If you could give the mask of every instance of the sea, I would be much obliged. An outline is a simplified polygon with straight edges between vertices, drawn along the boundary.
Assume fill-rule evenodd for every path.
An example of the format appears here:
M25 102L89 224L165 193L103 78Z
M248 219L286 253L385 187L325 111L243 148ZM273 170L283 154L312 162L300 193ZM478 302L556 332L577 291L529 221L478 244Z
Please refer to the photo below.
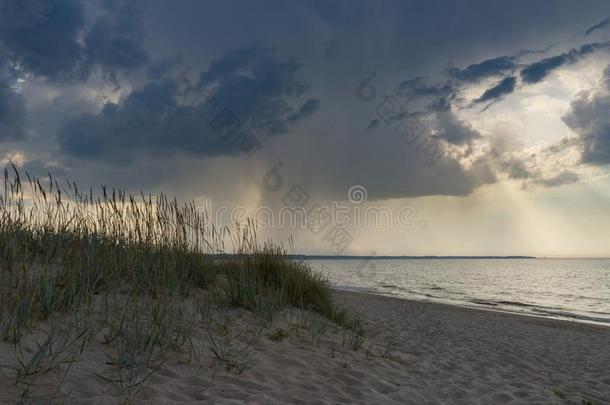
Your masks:
M326 274L333 288L379 294L401 298L434 302L574 321L610 325L610 259L554 259L532 258L378 258L374 257L326 258L309 257L308 260L314 268Z

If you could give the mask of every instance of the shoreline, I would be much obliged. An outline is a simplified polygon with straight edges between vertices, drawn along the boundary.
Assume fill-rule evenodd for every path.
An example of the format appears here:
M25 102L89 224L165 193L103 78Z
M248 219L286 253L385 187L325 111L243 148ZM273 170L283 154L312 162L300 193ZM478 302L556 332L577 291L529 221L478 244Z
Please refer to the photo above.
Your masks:
M539 259L539 257L533 256L518 255L498 256L491 255L489 256L479 256L459 255L455 256L451 255L446 256L440 255L424 255L418 256L400 255L396 256L392 255L384 255L380 256L374 255L316 255L294 254L290 254L289 257L298 260L365 260L363 259L372 260L426 260L465 259L467 260L472 259L478 260L497 259L505 260L522 259Z
M338 288L334 286L332 288L334 295L348 295L352 294L357 295L378 297L392 301L406 302L412 305L417 305L422 304L432 306L438 306L448 310L452 309L477 312L480 311L498 314L517 319L523 318L528 319L528 318L555 323L571 325L585 325L610 331L610 324L605 323L573 318L568 319L544 315L506 310L499 309L491 307L484 307L455 304L439 301L432 299L427 300L423 299L406 298L398 296L370 291L358 291L347 289Z
M610 330L607 326L540 317L463 307L431 302L417 301L372 294L334 290L337 301L348 309L359 313L369 331L376 330L394 336L397 351L403 361L402 374L404 379L413 383L413 390L424 403L470 404L505 403L602 404L610 402L610 376L606 370L610 360Z
M601 326L610 329L610 318L595 318L584 315L573 314L568 312L570 315L534 313L530 312L511 310L507 308L497 307L494 303L480 302L456 301L448 302L452 300L433 297L428 297L420 299L408 297L404 297L395 294L369 290L365 288L360 289L353 287L345 287L333 285L331 287L332 291L385 297L387 298L412 302L419 302L468 309L494 312L517 316L531 317L539 319L545 319L569 323L574 323ZM523 304L525 308L531 305Z

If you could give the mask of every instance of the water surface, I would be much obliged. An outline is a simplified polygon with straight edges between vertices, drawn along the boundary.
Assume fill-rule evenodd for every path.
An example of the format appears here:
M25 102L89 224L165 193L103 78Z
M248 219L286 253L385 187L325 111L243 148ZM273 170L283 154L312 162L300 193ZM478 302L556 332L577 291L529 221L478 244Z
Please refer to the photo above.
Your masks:
M384 259L367 258L363 259L309 259L313 266L327 274L332 284L338 288L363 291L412 299L427 300L459 305L514 312L565 319L610 324L610 259L411 259Z

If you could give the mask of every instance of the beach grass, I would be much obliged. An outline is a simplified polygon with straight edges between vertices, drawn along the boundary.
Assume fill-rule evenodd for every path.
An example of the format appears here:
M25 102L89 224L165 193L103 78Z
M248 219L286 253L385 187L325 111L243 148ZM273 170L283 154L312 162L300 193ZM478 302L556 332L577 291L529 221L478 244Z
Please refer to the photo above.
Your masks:
M215 227L193 203L181 204L165 195L129 195L125 191L105 188L82 190L73 182L60 182L52 177L41 179L22 174L13 166L4 170L4 189L0 201L0 338L14 347L16 361L8 365L0 363L1 377L12 378L22 397L31 397L35 391L55 398L61 395L60 387L71 367L92 340L99 336L108 348L105 360L93 374L116 386L130 397L140 392L148 378L173 355L187 362L195 361L209 349L227 368L240 374L252 368L252 346L262 331L254 332L245 341L232 336L229 323L215 319L211 308L243 307L268 324L281 309L289 307L317 313L356 336L363 335L360 324L334 303L328 281L306 263L291 260L282 246L259 242L254 224L233 229ZM37 377L52 370L59 376L47 388L36 385ZM203 346L193 339L194 324L205 325L207 338Z

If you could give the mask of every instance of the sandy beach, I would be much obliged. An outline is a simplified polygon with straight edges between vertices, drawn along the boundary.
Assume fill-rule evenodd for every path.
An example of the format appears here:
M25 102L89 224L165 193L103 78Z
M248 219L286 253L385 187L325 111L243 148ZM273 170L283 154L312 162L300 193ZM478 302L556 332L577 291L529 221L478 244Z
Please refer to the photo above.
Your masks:
M479 404L502 403L518 404L547 403L583 403L583 400L601 404L610 403L610 374L607 366L610 362L610 328L600 326L429 303L417 302L364 294L340 292L338 296L343 303L363 314L370 328L382 328L396 334L401 360L400 386L395 386L393 391L379 396L380 401L415 403Z
M351 311L360 314L365 325L366 335L363 341L340 330L318 315L296 310L286 310L268 324L242 309L211 309L210 316L215 319L213 334L219 337L229 335L226 346L238 352L251 344L253 350L238 360L244 367L228 367L212 354L206 328L201 324L195 325L193 345L201 350L195 360L177 355L164 360L129 397L108 379L103 378L110 357L101 333L93 337L82 354L72 362L68 374L53 369L35 379L30 397L35 404L39 394L55 389L60 374L63 380L56 402L77 404L142 403L268 404L273 403L315 404L358 403L365 404L605 404L610 401L610 328L436 304L411 301L367 294L335 291L335 298ZM19 398L19 391L6 372L0 378L2 403L15 403ZM0 364L12 364L13 350L8 343L0 343Z

